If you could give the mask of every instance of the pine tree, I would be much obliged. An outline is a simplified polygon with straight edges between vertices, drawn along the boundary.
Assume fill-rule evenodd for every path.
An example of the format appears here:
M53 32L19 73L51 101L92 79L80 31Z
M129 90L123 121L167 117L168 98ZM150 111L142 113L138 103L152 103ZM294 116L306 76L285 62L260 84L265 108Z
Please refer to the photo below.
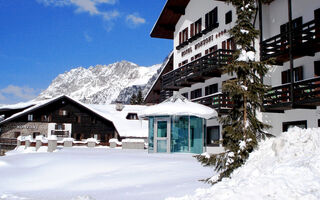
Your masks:
M259 32L255 28L253 24L253 20L257 10L256 5L256 0L229 0L236 8L238 18L234 27L230 30L230 34L235 40L238 49L234 55L232 61L225 67L225 71L230 75L235 75L235 79L227 81L223 86L223 91L231 98L234 105L227 115L220 117L220 122L223 126L223 142L226 152L219 154L207 156L203 155L195 156L204 166L214 166L215 170L220 173L218 176L207 179L207 182L214 184L220 181L224 178L230 176L235 169L243 165L251 153L257 145L259 139L265 138L265 134L264 130L270 127L270 126L258 120L256 112L263 110L263 97L268 88L263 83L263 78L268 71L267 65L268 61L263 62L255 61L255 56L256 52L254 46L254 41L258 36ZM269 0L265 0L264 3Z
M143 91L139 90L136 100L136 102L138 105L142 105L144 100L143 97L142 92Z
M130 104L132 105L136 105L137 103L137 96L134 94L133 94L130 99Z

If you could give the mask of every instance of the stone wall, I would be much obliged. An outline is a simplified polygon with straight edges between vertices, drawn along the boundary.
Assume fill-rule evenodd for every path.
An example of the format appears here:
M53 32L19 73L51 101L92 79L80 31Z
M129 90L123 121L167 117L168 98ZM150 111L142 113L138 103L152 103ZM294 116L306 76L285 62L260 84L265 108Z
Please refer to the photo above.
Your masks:
M48 129L48 123L36 122L10 122L2 126L1 127L1 138L14 138L16 137L15 133L20 133L21 136L24 136L33 135L33 133L40 133L40 135L43 135L47 137Z

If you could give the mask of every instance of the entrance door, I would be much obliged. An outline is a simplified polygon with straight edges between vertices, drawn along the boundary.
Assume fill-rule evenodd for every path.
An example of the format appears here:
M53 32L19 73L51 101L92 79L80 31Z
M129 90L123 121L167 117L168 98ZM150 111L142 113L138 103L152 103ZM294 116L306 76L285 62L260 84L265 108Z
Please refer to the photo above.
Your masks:
M170 132L171 134L170 125L171 127L170 119L168 118L162 118L164 119L159 119L155 120L154 127L155 132L154 139L155 140L154 143L155 144L154 151L160 153L169 153L170 151Z

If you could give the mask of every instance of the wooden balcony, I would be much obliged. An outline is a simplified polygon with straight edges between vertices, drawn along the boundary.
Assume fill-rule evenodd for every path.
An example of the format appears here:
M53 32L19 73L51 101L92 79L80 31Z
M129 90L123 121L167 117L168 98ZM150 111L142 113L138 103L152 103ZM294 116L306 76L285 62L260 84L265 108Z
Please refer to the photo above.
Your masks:
M196 102L210 107L214 109L219 113L217 114L226 114L233 106L233 104L231 100L227 95L220 92L213 94L202 97L195 99L194 99L191 101Z
M285 62L289 61L290 57L289 52L289 34L292 38L292 54L294 59L299 58L305 56L314 56L315 53L320 51L320 19L316 19L297 27L293 31L289 32L285 32L268 39L262 42L260 46L261 54L261 60L265 61L270 58L274 58L276 63L281 65Z
M17 139L7 138L0 138L0 150L10 150L14 149L17 145Z
M173 91L171 90L161 90L160 93L160 102L162 102L171 97L172 95L173 97Z
M162 88L165 90L178 90L184 87L190 87L193 83L203 82L207 79L214 77L220 77L222 72L222 67L228 64L232 59L233 50L220 49L213 52L194 61L179 68L174 70L167 73L162 76Z
M300 109L316 109L316 106L320 106L320 76L315 78L309 79L296 82L293 86L293 98L291 98L291 94L290 89L291 85L290 83L271 88L269 92L265 96L264 103L264 107L266 112L284 112L285 110L302 108Z

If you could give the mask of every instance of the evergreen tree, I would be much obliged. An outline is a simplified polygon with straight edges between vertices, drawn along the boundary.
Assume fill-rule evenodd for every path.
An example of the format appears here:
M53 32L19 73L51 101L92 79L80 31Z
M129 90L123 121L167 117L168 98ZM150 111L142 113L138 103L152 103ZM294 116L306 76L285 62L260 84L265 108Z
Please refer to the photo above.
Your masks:
M229 177L235 169L243 165L251 153L257 145L258 140L265 138L265 134L264 130L271 126L259 121L255 112L263 110L263 97L268 88L263 83L263 78L268 71L267 62L263 62L255 61L255 56L256 52L254 46L254 41L258 36L259 32L255 28L253 24L254 16L257 11L256 4L256 0L229 0L236 8L238 18L235 25L229 32L234 38L237 45L237 50L233 57L232 61L224 68L229 75L235 75L235 79L227 81L223 86L223 92L227 94L231 98L234 105L227 115L220 117L220 122L223 126L223 142L226 152L219 154L207 156L201 155L195 157L205 166L214 166L215 170L219 172L219 176L213 177L206 180L208 182L213 184L222 180L222 178ZM262 3L267 3L268 0L266 0Z
M138 105L142 105L144 100L143 97L142 92L143 91L139 90L136 100L136 102Z
M130 99L130 104L132 105L136 105L137 103L137 96L134 94L133 94Z

